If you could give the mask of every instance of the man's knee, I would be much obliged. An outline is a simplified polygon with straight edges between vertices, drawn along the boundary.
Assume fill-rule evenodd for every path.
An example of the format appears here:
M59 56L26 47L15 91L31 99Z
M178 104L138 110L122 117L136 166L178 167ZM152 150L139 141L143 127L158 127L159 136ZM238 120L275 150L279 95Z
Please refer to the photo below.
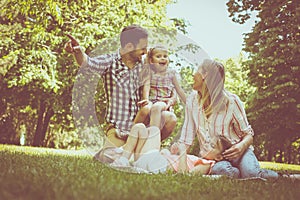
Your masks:
M107 139L106 143L107 143L106 145L110 146L119 147L124 145L126 141L125 140L118 137L117 138L117 134L115 133L117 133L115 128L113 128L109 130L106 133Z
M151 105L147 105L142 107L141 108L138 112L140 112L141 117L146 118L149 114L150 116Z
M175 114L173 112L165 111L165 117L164 115L165 121L166 126L171 127L175 128L173 127L175 127L177 122L177 118Z
M165 111L163 113L164 122L163 120L164 125L163 123L163 128L161 130L161 140L163 140L169 137L172 132L176 126L177 121L177 117L176 116L173 112Z

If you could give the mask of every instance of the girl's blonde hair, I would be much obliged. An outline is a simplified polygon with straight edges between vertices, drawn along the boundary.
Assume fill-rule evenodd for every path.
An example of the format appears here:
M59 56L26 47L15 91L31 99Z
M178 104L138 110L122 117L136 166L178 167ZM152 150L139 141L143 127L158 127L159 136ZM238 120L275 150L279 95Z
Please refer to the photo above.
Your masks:
M162 50L168 52L168 50L165 46L161 45L157 45L153 47L148 50L147 55L147 62L150 63L150 60L153 56L155 50Z
M225 72L223 64L209 59L205 59L201 65L200 65L198 70L202 75L205 74L205 77L203 77L203 82L206 84L202 84L202 87L199 92L200 94L201 100L203 103L208 101L208 106L205 111L206 111L207 116L208 115L212 114L212 112L217 112L226 108L227 101L226 92L224 88L225 76Z
M151 63L150 65L150 60L151 60L154 54L155 49L156 50L160 50L165 51L168 53L168 49L165 46L161 45L157 45L153 47L148 50L146 59L145 60L145 64L148 64L149 65L151 70L155 71L155 69Z

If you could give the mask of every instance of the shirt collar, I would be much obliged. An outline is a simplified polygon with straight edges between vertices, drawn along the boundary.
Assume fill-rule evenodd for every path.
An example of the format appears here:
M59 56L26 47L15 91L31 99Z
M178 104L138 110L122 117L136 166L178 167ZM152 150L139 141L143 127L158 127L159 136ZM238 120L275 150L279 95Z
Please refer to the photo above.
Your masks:
M120 48L119 48L116 53L116 59L121 62L122 62L122 56L121 58Z

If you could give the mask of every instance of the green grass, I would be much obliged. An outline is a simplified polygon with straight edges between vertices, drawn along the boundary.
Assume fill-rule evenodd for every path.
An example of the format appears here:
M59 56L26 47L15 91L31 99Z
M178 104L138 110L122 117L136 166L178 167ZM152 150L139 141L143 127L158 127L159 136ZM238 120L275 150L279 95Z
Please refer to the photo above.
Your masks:
M133 174L114 170L98 162L93 160L91 155L84 152L25 147L4 145L0 145L0 199L6 200L7 199L57 199L61 200L68 199L83 199L81 200L93 199L176 199L180 200L185 199L257 199L298 199L300 195L300 182L282 178L276 181L271 181L249 180L245 181L228 179L224 177L214 180L204 177L179 174L160 174L156 175L142 174ZM296 172L300 172L300 165L289 165L274 163L262 162L262 166L278 170L286 170Z

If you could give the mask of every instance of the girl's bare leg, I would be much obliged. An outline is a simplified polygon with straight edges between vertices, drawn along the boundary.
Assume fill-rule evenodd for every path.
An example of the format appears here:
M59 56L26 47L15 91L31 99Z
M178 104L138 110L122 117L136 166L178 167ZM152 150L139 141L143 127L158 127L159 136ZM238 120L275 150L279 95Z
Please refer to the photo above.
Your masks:
M136 124L138 123L142 123L146 124L146 120L149 118L150 112L152 105L152 104L150 101L149 104L145 105L146 106L141 107L136 116L134 120L135 125Z
M167 105L165 104L167 103L161 102L156 102L156 103L152 105L150 113L150 126L156 126L160 128L161 130L162 126L161 128L162 111L164 111L165 110Z

